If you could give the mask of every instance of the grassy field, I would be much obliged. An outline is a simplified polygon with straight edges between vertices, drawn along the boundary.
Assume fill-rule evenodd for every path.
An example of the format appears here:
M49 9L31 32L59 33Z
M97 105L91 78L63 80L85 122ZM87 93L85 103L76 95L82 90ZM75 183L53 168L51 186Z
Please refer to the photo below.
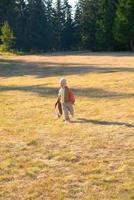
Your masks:
M81 54L67 54L16 56L0 55L0 200L134 200L134 54L112 53L107 54L101 53L85 53ZM76 96L75 114L75 120L69 124L64 124L63 119L57 119L55 114L54 105L59 87L58 82L61 77L67 77L68 83L73 89Z

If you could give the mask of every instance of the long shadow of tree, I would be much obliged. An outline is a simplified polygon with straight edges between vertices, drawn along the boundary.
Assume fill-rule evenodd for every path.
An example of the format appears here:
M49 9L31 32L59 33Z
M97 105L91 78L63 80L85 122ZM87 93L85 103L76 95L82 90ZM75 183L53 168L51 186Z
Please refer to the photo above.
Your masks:
M74 56L78 57L77 56L81 57L90 56L96 56L94 57L98 56L101 57L99 56L103 57L106 56L110 57L108 56L113 57L125 57L125 56L129 57L133 57L134 55L134 53L132 52L110 52L104 53L106 52L102 52L96 53L98 52L82 51L69 51L71 52L67 51L69 52L56 52L46 53L40 54L42 53L36 54L34 55L44 56L42 57L46 56L53 57L53 56L58 57L63 56L67 56L71 55ZM30 54L28 55L32 55L34 54Z
M73 88L74 91L76 95L81 96L92 98L96 98L99 100L102 98L112 98L116 99L121 98L130 98L134 97L134 93L130 94L119 93L111 92L106 91L100 88ZM19 87L11 86L1 86L0 88L0 92L5 91L20 91L31 92L39 95L43 97L52 96L56 96L58 91L57 88L44 86L40 85L36 85L32 86L17 86ZM79 119L73 122L74 123L91 123L97 125L109 126L112 125L125 126L130 128L134 128L134 125L124 122L114 122L95 120L83 118L79 118Z
M32 62L16 61L0 59L0 76L3 77L12 77L23 76L27 75L38 76L38 78L52 77L55 76L62 76L69 75L91 73L108 73L127 72L134 72L134 68L130 67L102 67L95 65L94 66L89 64L79 63L68 63L48 62Z
M119 99L124 98L130 98L134 97L134 93L128 93L130 94L124 93L119 93L107 91L101 88L96 88L90 87L92 88L72 88L76 96L81 96L91 98L98 98L96 99L107 98ZM57 96L58 90L57 88L53 87L49 87L43 84L44 85L40 85L24 86L0 86L0 92L5 91L20 91L31 92L39 95L43 97L48 96Z

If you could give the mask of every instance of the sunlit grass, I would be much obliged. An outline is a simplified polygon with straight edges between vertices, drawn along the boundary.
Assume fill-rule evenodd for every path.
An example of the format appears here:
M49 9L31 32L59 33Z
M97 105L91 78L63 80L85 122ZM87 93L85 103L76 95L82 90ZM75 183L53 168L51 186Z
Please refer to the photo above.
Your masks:
M134 59L132 54L89 54L87 55L55 55L51 56L47 55L37 56L0 56L0 152L0 199L4 200L8 199L41 200L98 200L102 199L107 200L130 200L134 199L134 116ZM63 76L67 78L69 84L73 89L76 95L76 99L75 110L76 114L74 122L67 125L60 119L56 117L54 106L59 85L58 84L59 78Z

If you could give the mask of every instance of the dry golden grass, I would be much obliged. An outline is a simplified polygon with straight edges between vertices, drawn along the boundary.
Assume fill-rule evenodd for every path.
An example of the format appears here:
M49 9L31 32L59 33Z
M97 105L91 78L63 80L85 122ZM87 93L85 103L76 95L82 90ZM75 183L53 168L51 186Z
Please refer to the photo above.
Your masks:
M4 200L134 200L134 94L134 54L112 53L107 54L103 53L98 54L94 53L85 53L65 55L67 54L17 56L1 55L0 58L0 140L0 199ZM59 77L67 77L69 85L73 88L76 95L76 103L75 107L76 115L75 122L65 125L62 119L57 119L54 111L54 107L58 86Z

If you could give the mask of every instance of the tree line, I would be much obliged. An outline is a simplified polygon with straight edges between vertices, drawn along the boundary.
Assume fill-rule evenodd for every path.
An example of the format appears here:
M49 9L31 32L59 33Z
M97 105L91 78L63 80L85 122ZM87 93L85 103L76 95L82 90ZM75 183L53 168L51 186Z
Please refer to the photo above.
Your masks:
M133 50L134 50L134 0L78 0L74 11L68 1L68 0L7 0L0 0L0 44L5 45L4 48L7 49L6 45L17 50L27 52L36 51L60 51L81 50L104 51Z

